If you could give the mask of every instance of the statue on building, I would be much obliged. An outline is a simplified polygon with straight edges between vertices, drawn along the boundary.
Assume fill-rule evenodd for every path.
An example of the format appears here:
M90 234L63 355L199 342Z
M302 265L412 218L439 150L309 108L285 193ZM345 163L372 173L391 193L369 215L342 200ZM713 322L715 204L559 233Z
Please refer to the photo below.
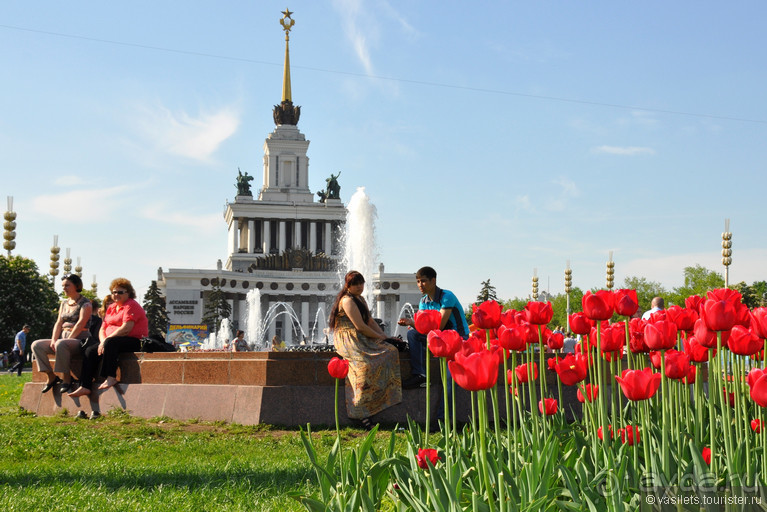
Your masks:
M243 174L238 167L238 175L236 185L238 191L236 195L252 196L252 194L249 182L255 179L247 173Z
M331 173L330 177L326 179L326 190L317 192L317 194L320 198L320 203L325 203L327 199L340 199L340 186L337 180L341 173L340 171L337 175Z

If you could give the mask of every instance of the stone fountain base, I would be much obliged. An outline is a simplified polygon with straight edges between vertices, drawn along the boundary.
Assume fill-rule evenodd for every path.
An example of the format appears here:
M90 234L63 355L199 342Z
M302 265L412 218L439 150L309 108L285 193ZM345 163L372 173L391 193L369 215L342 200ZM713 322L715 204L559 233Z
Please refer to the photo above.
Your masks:
M65 410L72 416L79 410L106 413L115 407L142 418L167 417L182 420L224 421L250 425L261 423L286 426L313 425L334 425L334 381L327 372L327 364L334 352L257 352L239 353L217 352L189 352L185 353L138 353L121 355L116 388L93 392L90 396L73 399L54 390L41 394L47 376L38 371L35 364L32 382L25 384L19 406L39 415L56 415ZM403 402L374 416L382 424L406 423L408 416L419 422L425 421L425 388L403 391ZM456 408L459 421L469 421L471 411L470 393L456 387ZM442 400L438 362L433 360L431 397L433 417L437 400ZM574 387L566 387L560 406L579 415L581 410ZM400 365L403 379L410 375L409 353L401 353ZM345 415L343 384L339 390L340 420L344 425L352 423ZM556 396L556 376L547 371L552 396ZM80 361L73 361L73 374L79 375ZM499 402L503 408L503 386L499 386ZM499 373L499 383L505 378Z

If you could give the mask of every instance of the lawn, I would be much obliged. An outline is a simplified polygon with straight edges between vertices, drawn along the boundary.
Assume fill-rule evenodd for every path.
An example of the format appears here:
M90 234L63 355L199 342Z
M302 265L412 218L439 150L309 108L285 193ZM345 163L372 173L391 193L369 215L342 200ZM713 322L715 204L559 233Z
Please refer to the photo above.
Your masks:
M197 511L205 510L292 511L305 510L299 503L287 496L288 491L317 492L314 474L297 430L283 430L272 427L174 420L167 418L140 419L115 410L96 420L79 420L70 416L38 417L21 410L18 405L23 384L31 379L29 372L20 378L3 373L0 380L0 510L75 510L88 511L125 510L168 511L182 510ZM335 430L312 433L318 449L327 452L335 441ZM346 429L341 434L350 443L363 434L358 430ZM387 442L389 433L383 432L377 437L382 446Z

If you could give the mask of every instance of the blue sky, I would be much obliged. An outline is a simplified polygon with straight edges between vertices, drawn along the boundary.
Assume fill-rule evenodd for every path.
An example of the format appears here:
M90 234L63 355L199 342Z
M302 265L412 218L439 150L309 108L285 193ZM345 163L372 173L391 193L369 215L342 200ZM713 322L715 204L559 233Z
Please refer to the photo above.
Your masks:
M763 2L506 2L303 0L288 3L296 23L291 34L292 100L303 108L299 128L310 139L310 188L321 190L329 173L339 172L344 202L362 185L378 209L377 241L387 272L412 272L427 263L437 269L441 286L454 290L463 303L471 302L488 277L502 299L528 295L534 268L542 288L561 293L566 260L571 262L575 287L603 287L609 250L614 252L616 285L629 276L642 276L671 288L682 284L684 266L699 264L722 272L720 245L725 218L730 218L734 244L730 282L766 279L767 241L763 203L767 183L766 6ZM82 262L86 283L96 274L102 295L112 277L128 276L142 294L159 268L213 268L226 254L225 203L234 199L237 167L255 176L254 190L260 187L264 138L273 130L272 107L280 101L284 39L279 21L285 2L147 2L4 2L0 7L0 69L4 70L0 100L0 199L12 194L18 218L16 253L32 258L46 272L53 235Z

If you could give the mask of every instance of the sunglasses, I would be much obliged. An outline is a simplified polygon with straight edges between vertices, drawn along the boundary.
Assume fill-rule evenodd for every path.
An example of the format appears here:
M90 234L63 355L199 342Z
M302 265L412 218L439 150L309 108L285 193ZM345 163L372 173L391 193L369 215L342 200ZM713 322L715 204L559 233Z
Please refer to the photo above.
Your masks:
M115 290L111 292L111 294L116 295L122 295L128 293L127 291L123 291Z

